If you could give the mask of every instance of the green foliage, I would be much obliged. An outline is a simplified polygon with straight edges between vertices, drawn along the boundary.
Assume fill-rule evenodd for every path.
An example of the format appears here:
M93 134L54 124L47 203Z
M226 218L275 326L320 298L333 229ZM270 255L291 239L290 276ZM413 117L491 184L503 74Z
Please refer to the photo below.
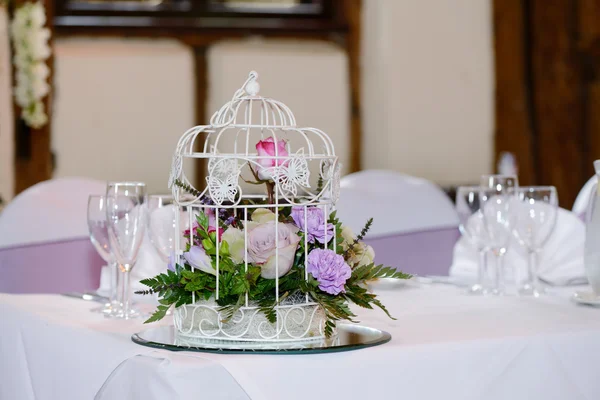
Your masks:
M175 179L174 184L188 193L194 196L199 197L201 196L201 192L193 188L189 185L184 183L178 179Z
M349 245L344 254L344 258L346 258L347 260L348 255L353 251L355 246L361 241L362 241L370 229L372 225L373 221L373 218L370 218L354 241Z
M382 265L374 265L372 262L371 264L358 267L353 270L351 277L346 284L357 284L371 280L379 278L411 279L412 275L404 273L395 269L391 267L387 267Z
M206 233L208 232L209 228L209 219L207 215L203 212L200 212L196 217L199 227L203 229L199 230L198 229L198 234L202 235L202 233L205 233L204 237L206 238L208 237Z

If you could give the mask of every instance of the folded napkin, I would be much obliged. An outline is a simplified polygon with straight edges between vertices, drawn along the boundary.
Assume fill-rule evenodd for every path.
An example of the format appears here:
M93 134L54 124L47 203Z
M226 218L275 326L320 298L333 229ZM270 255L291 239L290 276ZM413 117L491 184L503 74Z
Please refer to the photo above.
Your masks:
M541 279L549 284L559 286L573 284L585 283L584 257L585 225L575 214L559 207L555 228L539 256L538 265L538 272ZM449 272L450 276L471 281L476 279L478 268L478 253L463 236L455 245L454 250L453 262ZM509 281L514 280L516 276L523 276L527 269L527 254L524 248L513 238L504 259L504 264L506 268L506 277ZM493 264L494 260L490 257L488 262Z
M133 290L148 289L138 281L140 280L153 277L158 274L166 271L167 267L167 262L163 261L158 252L150 240L148 234L146 233L143 241L140 247L137 260L134 267L131 271L131 285Z

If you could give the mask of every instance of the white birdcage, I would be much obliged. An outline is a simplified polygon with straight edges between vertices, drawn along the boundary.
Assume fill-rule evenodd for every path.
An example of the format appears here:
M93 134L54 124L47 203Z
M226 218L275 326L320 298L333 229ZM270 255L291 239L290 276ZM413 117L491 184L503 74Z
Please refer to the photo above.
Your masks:
M321 340L324 336L325 315L323 310L308 295L296 293L290 296L280 288L280 280L293 269L295 260L303 256L296 254L302 246L297 243L290 265L289 256L293 244L285 241L286 224L280 221L292 212L297 212L304 217L304 232L297 234L304 239L304 263L307 259L308 235L307 207L321 209L324 216L324 233L328 235L328 219L339 194L340 167L330 138L319 129L297 127L294 115L286 105L276 100L259 96L258 75L252 71L241 89L237 90L231 100L212 116L209 125L192 127L179 140L174 156L169 184L180 212L186 213L190 227L198 214L214 216L216 257L213 267L216 278L216 290L210 300L199 299L193 294L192 303L177 307L174 314L177 335L184 340L270 342ZM248 268L260 266L262 279L274 279L274 297L277 301L275 322L270 322L249 293L245 293L242 307L235 307L235 313L227 318L223 315L219 300L223 261L220 251L223 241L219 226L226 225L231 220L243 229L243 254L240 265L247 274ZM251 226L261 213L271 216L270 211L274 214L272 226L274 241L274 254L261 264L253 254ZM185 176L183 165L189 159L207 159L206 188L196 188ZM180 263L184 263L184 243L176 243ZM191 245L194 241L194 228L184 240ZM201 151L195 151L198 138L205 138ZM260 185L250 185L249 180L264 182ZM264 193L257 193L252 187L263 188ZM308 269L304 267L304 280L308 279ZM334 229L332 249L336 249ZM260 155L257 144L260 140L262 150ZM325 237L325 247L330 238Z

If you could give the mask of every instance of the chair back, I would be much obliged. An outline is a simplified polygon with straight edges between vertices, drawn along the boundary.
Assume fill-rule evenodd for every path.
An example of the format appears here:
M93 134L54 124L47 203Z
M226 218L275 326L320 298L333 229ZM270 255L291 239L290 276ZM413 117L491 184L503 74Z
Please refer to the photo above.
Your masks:
M14 198L4 209L0 215L0 248L4 247L38 243L53 242L76 238L88 237L87 216L87 208L88 196L92 194L104 194L106 189L106 182L84 178L69 178L51 179L37 184L24 191Z
M104 194L106 186L105 182L82 178L60 178L39 183L21 193L10 202L0 215L0 292L17 293L56 293L97 289L99 285L101 268L104 263L90 242L87 224L87 210L88 196L92 194Z
M0 248L0 293L63 293L75 291L80 292L98 289L100 284L100 274L104 262L94 248L89 239L87 237L70 240Z
M368 237L386 236L415 231L421 231L458 226L459 220L451 200L440 187L429 181L391 171L377 170L366 170L345 176L341 180L340 198L336 205L339 217L357 234L368 219L373 216L374 222Z
M364 241L375 249L375 262L395 267L405 272L422 275L432 274L439 275L447 275L452 261L453 248L460 235L457 228L459 223L458 215L451 200L440 187L429 181L391 171L375 170L367 170L345 176L341 181L340 197L336 207L339 218L357 234L369 218L373 216L374 222Z

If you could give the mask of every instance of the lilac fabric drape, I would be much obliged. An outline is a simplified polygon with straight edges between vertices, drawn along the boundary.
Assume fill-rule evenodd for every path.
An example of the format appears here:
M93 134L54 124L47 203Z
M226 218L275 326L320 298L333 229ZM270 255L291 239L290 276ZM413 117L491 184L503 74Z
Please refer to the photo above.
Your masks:
M88 237L79 239L73 239L64 241L0 248L0 292L9 293L63 293L73 291L96 290L99 286L101 268L105 263L96 252Z
M449 269L452 263L453 249L460 236L459 228L454 227L432 230L411 232L368 239L364 242L372 246L375 252L375 263L391 266L405 272L417 275L448 275Z

